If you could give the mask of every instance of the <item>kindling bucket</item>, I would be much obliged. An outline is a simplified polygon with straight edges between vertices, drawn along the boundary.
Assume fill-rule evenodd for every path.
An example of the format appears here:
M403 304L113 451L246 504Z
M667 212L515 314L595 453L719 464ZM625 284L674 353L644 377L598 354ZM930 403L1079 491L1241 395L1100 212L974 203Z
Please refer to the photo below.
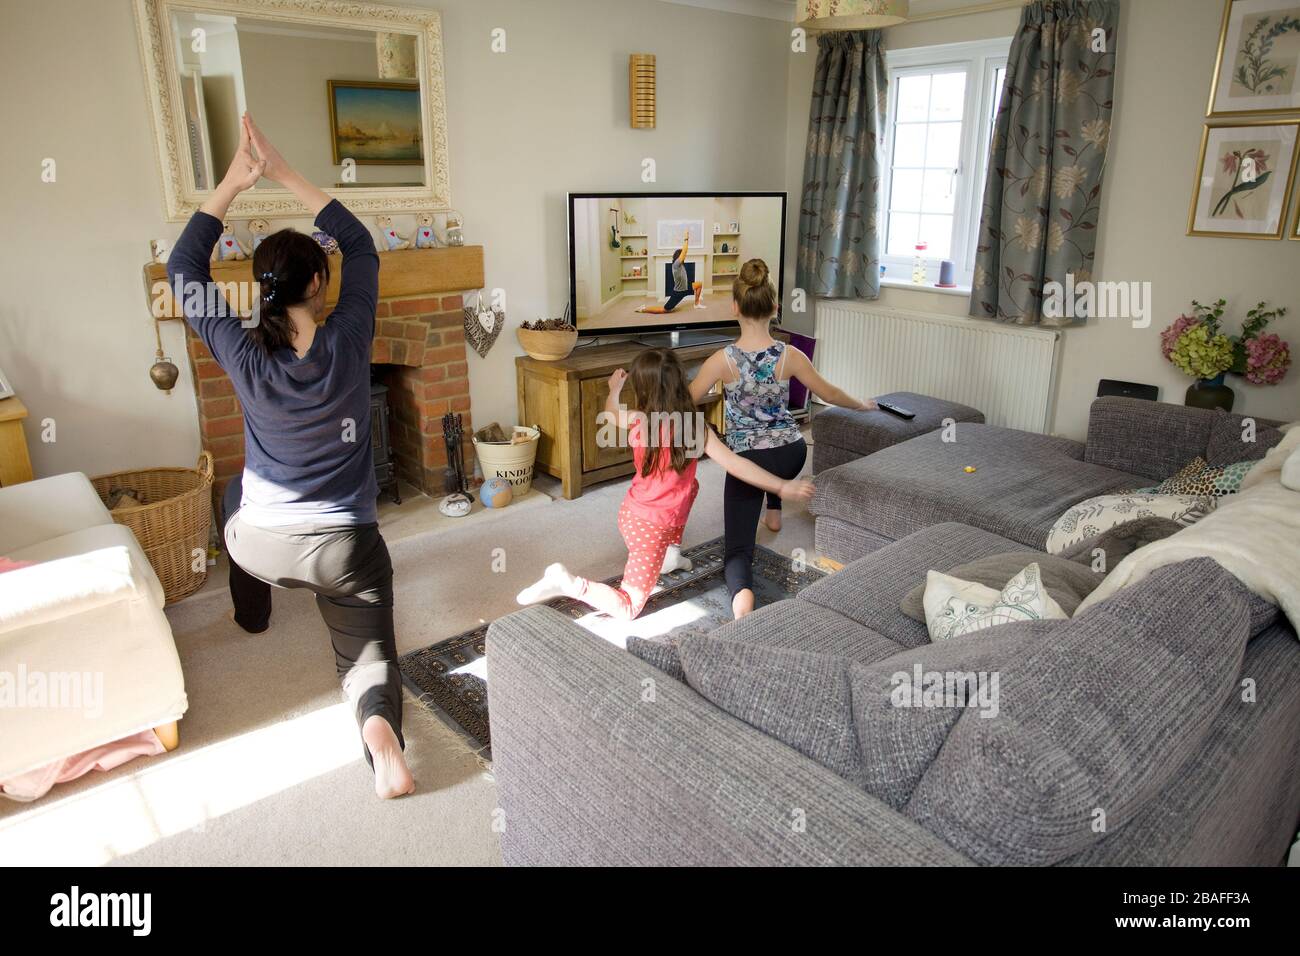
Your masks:
M485 479L496 477L509 481L515 498L527 494L531 487L540 431L536 427L514 426L513 435L527 435L527 440L514 443L474 441L475 452Z

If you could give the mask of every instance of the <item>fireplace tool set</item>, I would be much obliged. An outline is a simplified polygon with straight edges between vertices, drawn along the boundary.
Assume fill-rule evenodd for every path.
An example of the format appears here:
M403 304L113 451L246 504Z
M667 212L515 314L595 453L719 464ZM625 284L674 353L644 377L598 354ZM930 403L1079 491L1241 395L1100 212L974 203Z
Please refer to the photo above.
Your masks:
M467 515L471 510L473 495L469 492L464 457L462 415L455 413L448 413L442 418L444 443L446 448L447 465L444 474L444 488L448 493L440 503L439 510L446 515L456 517Z

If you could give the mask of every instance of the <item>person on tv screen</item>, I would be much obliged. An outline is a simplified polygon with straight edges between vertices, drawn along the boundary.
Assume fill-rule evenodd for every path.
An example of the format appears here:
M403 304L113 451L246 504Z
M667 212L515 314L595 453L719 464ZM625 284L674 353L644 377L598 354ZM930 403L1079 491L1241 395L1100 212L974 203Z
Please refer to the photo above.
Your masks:
M662 314L671 313L693 290L696 309L706 309L701 301L703 284L699 281L690 284L685 264L686 256L689 249L689 229L683 236L683 247L673 252L672 265L673 288L663 306L643 306L635 311L639 313Z

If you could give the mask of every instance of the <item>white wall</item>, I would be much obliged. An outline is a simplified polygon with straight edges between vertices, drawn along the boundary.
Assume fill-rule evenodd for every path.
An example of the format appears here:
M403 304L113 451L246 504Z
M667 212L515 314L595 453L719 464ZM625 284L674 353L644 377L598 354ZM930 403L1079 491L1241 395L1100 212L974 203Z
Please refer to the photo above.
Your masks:
M464 214L466 241L485 246L487 284L506 289L508 323L561 313L568 293L566 191L773 190L785 183L787 26L779 21L641 0L405 0L442 12L453 204ZM199 452L194 398L187 371L170 396L156 390L146 376L156 346L139 275L153 237L177 235L180 227L162 223L160 192L130 0L47 0L38 4L5 4L0 85L25 94L4 96L4 128L24 131L0 145L0 220L7 225L0 274L0 363L36 419L55 418L58 442L42 445L33 426L27 430L38 475L74 470L96 473L145 464L188 464ZM508 328L485 360L469 354L474 421L514 421L516 342ZM631 130L627 118L627 56L652 51L658 59L658 129ZM170 323L163 336L170 354L184 367L182 330ZM39 181L44 156L58 159L58 183ZM508 53L491 53L490 30L506 28ZM657 161L657 183L641 182L642 158ZM50 72L49 53L85 69Z
M789 190L786 289L790 289L815 45L807 54L791 53L787 23L646 0L409 0L436 8L443 14L453 202L465 216L467 241L485 245L488 286L507 290L508 324L562 312L567 292L566 191ZM27 431L37 474L77 470L96 473L145 464L187 464L199 449L189 371L168 396L147 381L155 341L139 278L151 237L175 237L180 228L162 222L160 191L129 0L48 0L40 4L7 4L0 44L0 84L25 94L4 97L4 127L24 131L0 145L0 220L6 227L0 274L0 362L33 414ZM1293 309L1276 330L1300 348L1299 243L1185 237L1185 220L1222 11L1219 0L1124 0L1116 112L1099 239L1098 279L1152 281L1157 319L1147 331L1102 322L1066 332L1055 431L1081 437L1099 377L1157 382L1166 400L1179 401L1188 382L1158 355L1158 331L1193 299L1228 298L1238 311L1263 298ZM486 359L469 356L475 422L513 420L515 340L508 329ZM1010 35L1018 14L1006 11L891 28L886 44L899 47ZM627 125L627 54L657 53L659 128L633 131ZM1236 381L1239 410L1294 419L1300 406L1300 368L1271 390ZM909 290L887 290L882 301L897 307L965 314L965 299ZM181 329L169 323L163 339L171 356L185 367ZM63 61L88 68L50 74L49 51L57 49ZM36 423L48 417L56 422L56 443L42 444ZM508 53L490 52L490 29L507 29ZM658 182L641 183L641 160L656 159ZM41 183L41 162L56 159L58 182Z
M1085 437L1088 411L1101 377L1158 384L1162 400L1180 404L1190 380L1162 359L1158 333L1195 300L1227 299L1231 308L1228 330L1235 331L1246 310L1262 299L1291 308L1291 314L1271 327L1296 349L1297 365L1279 387L1258 387L1232 375L1229 379L1237 394L1236 411L1293 421L1300 413L1300 242L1186 237L1186 222L1216 52L1223 5L1219 0L1122 0L1113 131L1103 194L1095 280L1152 282L1154 316L1151 327L1140 331L1123 321L1094 321L1065 331L1053 431L1077 438ZM1012 35L1019 21L1018 11L1008 10L899 26L886 31L885 47L896 49ZM808 122L807 111L815 52L794 58L786 91L791 107L787 162L792 206L801 192L803 151ZM966 316L965 297L886 287L879 299L884 306ZM787 228L788 288L792 286L797 212ZM797 327L811 329L810 316L791 317Z

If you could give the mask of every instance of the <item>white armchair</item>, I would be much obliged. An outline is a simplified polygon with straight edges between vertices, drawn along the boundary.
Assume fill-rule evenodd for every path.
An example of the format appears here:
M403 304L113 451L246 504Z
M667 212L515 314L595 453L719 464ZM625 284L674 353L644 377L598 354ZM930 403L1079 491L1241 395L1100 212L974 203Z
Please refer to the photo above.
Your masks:
M115 523L85 475L72 473L0 488L0 556L38 564L0 574L0 781L153 727L169 750L178 743L175 723L187 709L183 678L169 623L163 613L163 588L130 529Z

